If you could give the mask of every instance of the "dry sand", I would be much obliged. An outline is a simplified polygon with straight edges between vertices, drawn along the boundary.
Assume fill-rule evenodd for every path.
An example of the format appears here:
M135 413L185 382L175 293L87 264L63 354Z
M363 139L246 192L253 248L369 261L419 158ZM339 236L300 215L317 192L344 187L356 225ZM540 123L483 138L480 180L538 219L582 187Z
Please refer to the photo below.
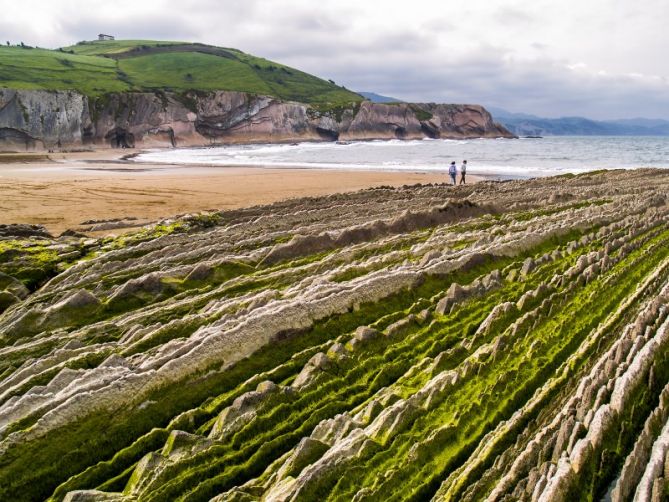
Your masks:
M82 230L81 224L88 220L105 220L134 217L137 224L146 223L179 214L220 209L227 209L269 203L289 198L320 195L354 190L383 185L399 186L405 184L444 182L449 178L443 173L300 169L252 167L185 166L120 162L121 156L134 152L130 150L103 150L94 152L62 153L43 155L0 155L0 223L26 223L43 225L55 235L69 228ZM475 182L477 177L468 177L468 182ZM103 233L121 233L116 230Z

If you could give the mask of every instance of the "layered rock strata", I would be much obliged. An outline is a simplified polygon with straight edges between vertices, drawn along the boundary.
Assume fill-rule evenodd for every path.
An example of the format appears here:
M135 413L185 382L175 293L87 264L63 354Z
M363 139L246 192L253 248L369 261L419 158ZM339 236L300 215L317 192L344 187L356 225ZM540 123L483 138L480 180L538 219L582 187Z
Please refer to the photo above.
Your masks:
M660 170L639 170L524 181L486 182L467 187L427 186L371 189L350 194L287 201L269 206L183 217L119 239L53 238L36 230L0 240L0 289L13 296L0 317L0 500L240 500L542 500L659 500L667 488L669 441L669 174Z
M480 105L378 104L367 102L328 107L281 101L275 98L228 91L205 93L119 93L91 98L72 91L39 91L0 89L0 151L21 151L87 147L162 147L206 145L218 143L251 142L324 141L363 139L393 139L487 137L515 137L502 126L494 122L490 114Z

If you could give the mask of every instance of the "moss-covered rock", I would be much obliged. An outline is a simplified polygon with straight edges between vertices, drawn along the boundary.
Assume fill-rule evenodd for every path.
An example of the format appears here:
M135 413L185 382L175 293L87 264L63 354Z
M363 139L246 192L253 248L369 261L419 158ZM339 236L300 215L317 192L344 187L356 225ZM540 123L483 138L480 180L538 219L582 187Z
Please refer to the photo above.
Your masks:
M0 499L23 500L78 498L141 500L420 500L599 499L609 490L622 500L641 487L654 497L663 484L665 435L668 381L669 209L660 197L669 187L665 171L636 171L447 188L439 185L378 189L277 203L270 206L211 213L201 222L192 216L166 221L124 237L95 240L31 238L0 241L0 294L13 304L0 316ZM28 288L16 274L31 268L47 273Z

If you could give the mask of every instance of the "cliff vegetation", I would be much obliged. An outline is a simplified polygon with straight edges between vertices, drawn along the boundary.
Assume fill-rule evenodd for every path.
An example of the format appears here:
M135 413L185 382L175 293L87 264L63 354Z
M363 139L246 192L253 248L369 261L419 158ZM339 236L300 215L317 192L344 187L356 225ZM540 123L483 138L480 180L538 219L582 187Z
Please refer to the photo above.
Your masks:
M312 103L345 103L362 101L362 97L331 82L283 65L236 50L195 43L148 41L142 40L86 41L70 47L53 50L25 47L0 47L0 87L20 89L75 90L88 96L96 96L112 92L143 91L204 91L225 90L272 96L284 100Z

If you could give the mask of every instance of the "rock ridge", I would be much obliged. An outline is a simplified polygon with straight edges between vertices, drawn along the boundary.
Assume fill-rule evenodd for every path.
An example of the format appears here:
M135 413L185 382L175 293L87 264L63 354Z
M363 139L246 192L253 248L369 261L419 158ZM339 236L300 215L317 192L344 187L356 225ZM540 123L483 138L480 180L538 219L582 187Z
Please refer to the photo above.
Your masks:
M230 143L396 139L500 137L511 138L515 136L493 120L489 112L479 105L431 104L380 104L367 101L336 106L312 105L234 91L172 93L168 92L135 92L113 93L97 97L89 97L74 91L21 90L2 88L0 92L0 151L24 151L94 147L99 148L201 146Z

